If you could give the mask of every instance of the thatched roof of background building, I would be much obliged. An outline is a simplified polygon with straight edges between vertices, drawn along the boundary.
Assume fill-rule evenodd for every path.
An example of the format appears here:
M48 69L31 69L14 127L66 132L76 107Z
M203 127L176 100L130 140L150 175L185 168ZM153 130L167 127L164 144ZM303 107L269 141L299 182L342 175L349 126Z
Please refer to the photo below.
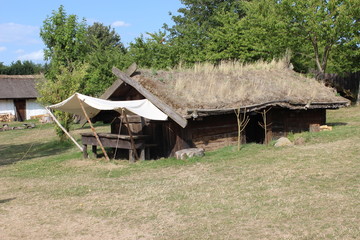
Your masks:
M39 96L37 91L36 88L35 80L40 76L36 75L0 75L0 99L33 99L38 97Z
M315 107L332 108L337 108L348 104L347 100L337 95L335 90L326 86L322 83L295 72L289 68L284 60L269 63L261 62L249 65L244 65L237 62L224 62L216 66L209 64L199 64L190 69L185 69L179 68L174 70L164 71L139 70L137 75L131 77L136 80L145 88L161 100L183 115L187 115L193 110L217 110L232 109L263 105L279 105L291 108Z

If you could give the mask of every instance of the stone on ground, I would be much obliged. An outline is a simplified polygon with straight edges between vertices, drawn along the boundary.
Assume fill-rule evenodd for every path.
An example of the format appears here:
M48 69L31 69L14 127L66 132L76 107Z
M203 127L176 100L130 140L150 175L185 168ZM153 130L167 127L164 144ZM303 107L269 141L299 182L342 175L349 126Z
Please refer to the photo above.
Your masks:
M285 137L280 137L282 138L279 138L276 142L274 146L277 147L292 146L293 144L289 139Z
M202 148L190 148L186 149L180 150L176 152L175 151L175 155L177 159L186 160L184 159L190 158L195 156L200 157L204 156L204 149Z

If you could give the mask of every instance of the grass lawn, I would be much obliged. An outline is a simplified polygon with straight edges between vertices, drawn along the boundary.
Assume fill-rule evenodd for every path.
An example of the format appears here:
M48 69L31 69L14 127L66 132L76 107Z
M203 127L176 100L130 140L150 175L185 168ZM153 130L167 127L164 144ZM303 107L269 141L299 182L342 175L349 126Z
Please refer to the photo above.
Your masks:
M253 144L244 145L241 151L237 152L235 147L227 147L214 152L207 152L205 157L186 160L166 159L130 164L126 161L112 161L108 164L100 159L82 159L82 155L72 143L61 143L57 141L51 125L39 125L33 129L0 132L0 240L13 239L360 239L360 107L352 107L328 112L328 124L333 126L333 131L326 132L294 134L292 138L305 137L305 144L282 148ZM72 132L79 140L79 133L90 129L77 129ZM98 126L103 130L108 127Z

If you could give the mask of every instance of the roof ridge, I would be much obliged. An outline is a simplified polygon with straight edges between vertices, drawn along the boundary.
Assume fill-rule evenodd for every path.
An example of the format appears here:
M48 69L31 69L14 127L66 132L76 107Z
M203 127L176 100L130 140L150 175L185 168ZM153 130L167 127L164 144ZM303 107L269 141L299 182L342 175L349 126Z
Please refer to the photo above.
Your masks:
M0 79L33 79L37 78L41 76L41 74L34 74L32 75L0 75Z

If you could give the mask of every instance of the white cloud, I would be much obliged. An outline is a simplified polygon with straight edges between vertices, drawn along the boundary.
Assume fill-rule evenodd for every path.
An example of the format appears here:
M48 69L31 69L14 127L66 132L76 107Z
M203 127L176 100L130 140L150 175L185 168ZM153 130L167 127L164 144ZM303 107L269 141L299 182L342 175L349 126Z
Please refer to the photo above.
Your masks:
M38 43L40 42L38 38L39 32L40 31L39 27L27 25L18 24L14 23L3 23L1 24L0 25L0 42L21 42L25 44L29 44Z
M0 52L8 50L6 49L8 48L1 46L0 46Z
M114 27L126 27L130 26L130 24L123 21L116 21L112 23L111 26Z
M27 54L22 55L18 57L18 60L22 60L22 61L26 60L30 60L37 61L42 60L44 59L44 55L43 50L41 50Z

